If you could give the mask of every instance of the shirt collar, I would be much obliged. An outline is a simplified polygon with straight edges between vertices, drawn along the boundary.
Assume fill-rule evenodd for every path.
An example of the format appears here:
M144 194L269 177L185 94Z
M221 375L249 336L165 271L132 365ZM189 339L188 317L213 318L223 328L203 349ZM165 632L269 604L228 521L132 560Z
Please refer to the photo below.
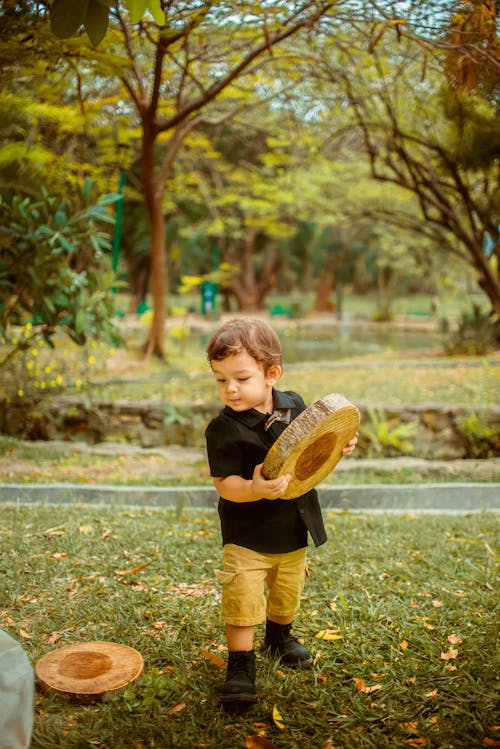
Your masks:
M260 421L265 422L269 418L270 414L265 414L254 409L250 409L246 411L239 412L235 411L228 406L224 406L223 413L233 418L250 427L256 426ZM294 408L295 404L291 396L285 392L273 389L272 391L273 397L273 403L274 409L281 409Z

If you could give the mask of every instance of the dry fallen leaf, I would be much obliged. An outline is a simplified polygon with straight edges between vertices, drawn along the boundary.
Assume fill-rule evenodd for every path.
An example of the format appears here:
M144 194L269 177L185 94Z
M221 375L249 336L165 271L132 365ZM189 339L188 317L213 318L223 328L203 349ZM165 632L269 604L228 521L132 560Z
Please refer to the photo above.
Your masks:
M462 642L462 638L455 634L452 634L448 636L447 640L452 644L458 644Z
M46 644L53 645L57 643L60 639L61 638L63 633L58 631L53 631L50 635L46 641Z
M484 746L493 747L500 747L500 740L492 738L486 737L485 739L484 737L483 742L482 742Z
M438 693L438 689L436 687L435 689L430 691L427 694L426 692L426 697L431 698L436 697Z
M278 747L264 737L259 735L254 735L245 737L245 742L248 749L278 749Z
M24 630L25 629L20 629L20 631L19 633L21 638L28 640L30 640L32 639L31 635Z
M168 712L170 713L174 713L182 711L186 706L186 703L182 702L171 708Z
M432 605L436 608L440 607L442 606L442 602L439 600L438 599L434 599L432 602Z
M404 651L407 649L408 645L408 641L404 640L403 639L400 643L400 648Z
M123 576L133 575L150 565L152 561L147 561L129 569L116 571L116 575Z
M209 651L210 650L201 647L201 652L204 658L219 667L227 670L227 663L223 659Z
M416 722L402 722L404 723L400 723L400 727L410 733L418 734L418 730L417 729L418 723Z
M446 660L457 658L458 654L458 650L451 648L446 652L442 652L441 655L441 659Z
M363 679L359 678L355 678L354 681L356 686L358 690L366 694L370 694L382 688L382 685L380 684L370 686L366 686Z

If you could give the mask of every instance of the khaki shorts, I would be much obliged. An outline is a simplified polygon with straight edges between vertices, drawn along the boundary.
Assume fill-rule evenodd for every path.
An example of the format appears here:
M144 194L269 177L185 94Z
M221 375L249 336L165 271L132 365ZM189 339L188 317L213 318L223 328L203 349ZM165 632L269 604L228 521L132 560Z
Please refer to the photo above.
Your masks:
M293 617L300 605L300 598L304 585L306 561L306 549L302 548L296 551L280 554L264 554L232 544L225 544L223 554L224 570L215 570L216 576L223 584L221 617L224 622L236 626L254 626L265 621L266 616Z

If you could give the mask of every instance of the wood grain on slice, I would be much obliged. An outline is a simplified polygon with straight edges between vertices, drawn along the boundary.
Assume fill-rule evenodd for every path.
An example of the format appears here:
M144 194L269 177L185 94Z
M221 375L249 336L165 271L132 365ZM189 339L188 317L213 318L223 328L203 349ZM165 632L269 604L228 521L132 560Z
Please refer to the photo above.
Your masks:
M143 670L143 659L139 652L128 646L111 642L95 641L96 642L79 643L52 651L44 655L35 665L35 672L38 682L42 689L55 692L68 699L78 702L89 702L107 699L119 692L129 683L138 678Z
M302 495L318 484L331 472L342 456L343 449L356 434L360 421L359 410L342 395L335 393L324 396L300 414L283 432L268 452L262 466L262 473L265 478L272 479L289 473L292 478L282 498L291 499Z

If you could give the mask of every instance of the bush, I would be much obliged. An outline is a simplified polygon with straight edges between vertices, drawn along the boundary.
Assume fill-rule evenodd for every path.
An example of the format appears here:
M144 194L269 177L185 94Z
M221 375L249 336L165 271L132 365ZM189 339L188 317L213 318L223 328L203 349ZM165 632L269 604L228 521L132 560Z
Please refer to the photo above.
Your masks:
M500 320L490 313L483 313L478 305L474 303L472 311L464 313L460 316L458 326L453 331L448 319L444 318L440 321L441 333L443 337L443 347L448 355L462 354L467 355L483 355L497 348L500 344Z
M115 274L111 271L109 253L110 243L108 234L101 230L102 222L114 223L114 219L109 215L108 207L117 197L107 194L94 203L90 182L86 180L78 200L81 207L76 207L68 202L61 203L42 188L42 196L36 200L14 196L9 201L0 197L0 344L4 343L4 352L0 359L0 367L19 352L27 349L42 337L51 345L56 332L62 331L80 346L91 338L117 339L113 323Z
M475 412L471 412L466 416L457 419L457 428L467 450L467 457L472 458L492 458L498 455L500 447L500 426L497 424L489 424Z

